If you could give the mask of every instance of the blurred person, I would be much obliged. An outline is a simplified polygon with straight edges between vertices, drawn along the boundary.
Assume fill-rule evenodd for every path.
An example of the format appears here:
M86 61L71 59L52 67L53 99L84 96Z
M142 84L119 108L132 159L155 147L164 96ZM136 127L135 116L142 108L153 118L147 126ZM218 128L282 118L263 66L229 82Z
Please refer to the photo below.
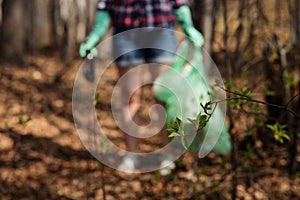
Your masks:
M174 30L174 25L176 21L181 25L182 29L195 46L200 47L203 45L204 41L201 33L196 30L193 25L190 10L188 6L188 0L99 0L97 4L97 9L94 26L92 32L87 36L85 41L80 46L80 55L83 59L90 52L96 55L97 51L95 48L107 31L111 23L114 30L114 35L129 30L140 28L149 28L149 32L153 28L165 28L155 34L155 38L146 38L150 42L154 42L162 46L162 49L168 49L168 51L153 48L149 49L138 49L125 54L126 48L138 46L136 37L135 36L136 32L131 32L125 37L113 37L113 53L121 56L116 59L115 63L118 69L119 78L126 74L126 79L125 83L121 85L122 105L122 122L124 127L129 124L140 107L141 95L141 88L135 89L142 85L142 74L141 65L150 63L150 72L153 80L166 70L166 65L172 65L176 54L170 52L176 52L177 45L175 31L162 31L165 29L170 30ZM126 156L122 162L118 169L128 172L133 172L139 162L132 156ZM127 151L133 152L137 152L137 138L127 134L125 134ZM171 158L160 166L165 166L166 162L170 163L164 170L164 172L176 167ZM165 129L160 132L164 144L169 143L167 131ZM126 73L134 69L136 73ZM164 103L158 102L162 105Z

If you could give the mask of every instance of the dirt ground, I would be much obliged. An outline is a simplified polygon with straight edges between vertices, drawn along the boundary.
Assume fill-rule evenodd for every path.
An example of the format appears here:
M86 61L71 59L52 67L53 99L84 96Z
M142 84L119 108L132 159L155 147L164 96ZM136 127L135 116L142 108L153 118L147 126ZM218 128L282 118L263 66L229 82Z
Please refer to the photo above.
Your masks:
M161 177L158 172L128 175L107 167L103 167L96 159L91 156L80 141L74 125L72 113L72 89L75 76L82 61L76 60L67 67L55 57L38 56L40 57L29 57L26 66L19 66L8 64L0 65L0 76L1 80L0 91L0 200L56 199L76 200L83 199L102 199L104 187L106 199L136 199L140 200L161 199L169 200L178 199L231 199L232 182L232 166L228 158L223 158L212 153L199 161L196 182L188 179L193 157L189 153L185 153L177 163L177 167L169 176ZM286 169L287 158L285 145L275 145L264 149L258 141L254 150L250 153L241 149L238 153L237 181L237 199L300 199L300 178L299 174L290 179ZM109 93L112 89L117 77L116 70L112 65L104 76L107 85L97 88L100 95L100 102L96 107L97 111L108 117L101 121L109 133L122 148L124 142L123 136L110 117L110 111L105 107L109 102ZM147 109L152 102L150 92L150 87L145 87L141 115L147 115ZM155 148L155 138L141 146L141 150L146 151ZM298 164L300 159L298 155Z

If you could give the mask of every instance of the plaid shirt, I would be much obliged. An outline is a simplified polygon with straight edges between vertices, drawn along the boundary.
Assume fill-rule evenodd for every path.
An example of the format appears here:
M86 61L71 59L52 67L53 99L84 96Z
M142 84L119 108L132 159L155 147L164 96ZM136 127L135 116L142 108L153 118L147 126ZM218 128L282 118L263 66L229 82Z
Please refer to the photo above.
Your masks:
M174 23L175 18L174 13L174 9L176 9L183 5L187 5L188 0L99 0L97 5L97 9L100 10L108 11L112 18L112 23L117 31L121 31L135 28L146 27L160 27L167 28Z

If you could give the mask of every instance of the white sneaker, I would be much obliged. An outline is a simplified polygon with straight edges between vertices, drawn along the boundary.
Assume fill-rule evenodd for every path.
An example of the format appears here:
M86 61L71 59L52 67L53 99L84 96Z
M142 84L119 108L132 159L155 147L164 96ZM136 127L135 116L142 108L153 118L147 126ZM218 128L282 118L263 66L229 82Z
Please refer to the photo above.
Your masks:
M163 160L160 165L160 173L162 176L166 176L170 174L173 169L175 169L176 166L173 160L169 158L168 158L164 160Z
M122 171L129 174L133 173L135 170L136 164L137 166L137 161L135 157L130 155L128 155L124 157L121 163L118 168L118 170Z

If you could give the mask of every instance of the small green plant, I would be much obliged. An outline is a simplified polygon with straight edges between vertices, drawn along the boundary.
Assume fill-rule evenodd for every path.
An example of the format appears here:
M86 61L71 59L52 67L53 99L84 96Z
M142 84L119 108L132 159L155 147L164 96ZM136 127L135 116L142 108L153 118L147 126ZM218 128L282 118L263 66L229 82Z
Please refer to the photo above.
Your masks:
M106 153L108 149L110 146L110 142L101 140L100 142L101 144L102 153Z
M92 102L93 100L93 105L95 106L99 103L100 103L101 100L100 95L96 90L91 91L91 95L90 93L91 97Z
M171 138L179 136L181 137L181 142L183 146L186 150L190 150L189 149L186 144L185 136L187 135L184 130L186 126L193 126L196 134L201 134L203 129L206 125L211 117L213 112L214 112L215 108L212 108L212 102L208 102L205 104L200 104L203 110L204 110L204 114L200 112L195 119L188 118L187 120L188 122L184 124L182 120L180 118L176 117L171 127L166 130L169 132L170 132L169 137Z
M93 103L95 107L99 102L100 104L100 94L99 93L95 93L94 96L94 100Z
M6 121L4 125L6 130L9 130L10 128L10 126L8 122Z
M26 116L25 120L24 117L20 117L18 123L18 124L23 126L27 123L32 120L31 116L29 115L27 116Z
M166 130L170 132L169 137L172 138L179 136L181 137L181 142L184 148L187 149L189 148L186 145L185 138L184 125L181 119L177 117L176 117L171 127Z
M183 128L183 124L181 119L177 117L176 117L170 129L169 127L168 129L166 130L170 132L169 137L172 138L178 136L182 136L183 133L184 135Z
M282 143L284 143L284 140L290 140L290 138L288 134L287 133L286 129L287 125L280 125L277 121L276 123L272 125L270 124L267 125L267 129L268 128L272 131L274 135L274 139L279 142Z
M290 71L285 71L285 75L287 79L285 86L285 89L288 90L292 87L297 85L297 84L299 80L299 78L295 75L294 74L289 72Z

